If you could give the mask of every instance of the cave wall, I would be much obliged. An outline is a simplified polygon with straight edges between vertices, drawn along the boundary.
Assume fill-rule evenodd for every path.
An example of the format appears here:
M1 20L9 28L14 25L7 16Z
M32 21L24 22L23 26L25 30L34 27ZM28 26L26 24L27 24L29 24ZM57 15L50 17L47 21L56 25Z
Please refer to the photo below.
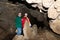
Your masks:
M27 6L25 6L25 4L19 4L19 5L12 4L7 2L5 3L5 2L0 2L0 29L1 31L0 31L0 34L1 34L0 39L4 39L7 38L8 35L12 34L12 33L15 34L15 30L16 30L14 21L15 21L15 18L20 11L22 13L22 18L24 16L24 13L28 13L28 16L31 22L32 26L33 24L37 24L38 27L39 27L43 25L47 26L49 24L47 23L46 17L45 17L46 15L44 15L43 13L41 13L38 11L37 10L34 10L30 8L30 9ZM3 32L1 33L1 32ZM1 37L2 36L2 38ZM4 34L5 33L5 34ZM7 34L6 33L7 33ZM6 34L6 35L5 34ZM4 36L4 37L3 36ZM9 37L8 38L9 38Z

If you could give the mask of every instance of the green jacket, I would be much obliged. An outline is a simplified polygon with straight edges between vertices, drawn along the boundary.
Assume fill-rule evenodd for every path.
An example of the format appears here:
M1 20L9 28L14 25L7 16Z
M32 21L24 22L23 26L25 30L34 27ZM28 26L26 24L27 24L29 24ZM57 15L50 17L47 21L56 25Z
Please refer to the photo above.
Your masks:
M19 28L17 27L22 28L22 26L21 17L17 16L15 20L15 24L16 28Z

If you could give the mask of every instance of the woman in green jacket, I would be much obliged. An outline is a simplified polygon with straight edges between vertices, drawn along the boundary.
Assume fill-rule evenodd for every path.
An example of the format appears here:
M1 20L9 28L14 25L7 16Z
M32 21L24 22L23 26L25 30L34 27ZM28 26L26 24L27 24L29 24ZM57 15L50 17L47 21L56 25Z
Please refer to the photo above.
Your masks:
M17 35L21 35L22 30L22 26L21 17L21 13L18 13L18 15L15 20L15 25L17 29Z

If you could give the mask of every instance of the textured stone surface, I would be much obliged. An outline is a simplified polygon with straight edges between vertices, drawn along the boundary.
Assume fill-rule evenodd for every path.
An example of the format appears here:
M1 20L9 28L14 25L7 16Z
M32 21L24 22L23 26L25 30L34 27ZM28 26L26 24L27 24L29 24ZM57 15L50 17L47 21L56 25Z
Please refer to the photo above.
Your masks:
M24 36L22 35L17 35L12 39L15 40L24 40Z
M60 34L60 28L59 30L60 26L60 4L59 6L60 2L59 0L55 1L57 2L53 2L55 3L53 4L52 5L48 10L48 17L56 20L52 20L49 22L50 26L50 27L55 33Z
M16 6L12 4L12 5L8 3L3 3L3 2L0 2L0 29L1 29L2 33L1 33L1 37L0 37L1 40L8 36L7 35L9 35L9 34L14 33L15 34L14 30L15 31L15 26L14 26L15 24L14 24L14 20L16 15L13 15L16 14ZM2 36L3 38L1 38ZM7 38L6 39L7 39Z
M32 38L29 39L29 40L60 40L60 35L58 35L54 33L51 30L43 29L43 30L42 29L39 29L37 32L38 32L36 36L32 37L33 34L31 35ZM20 40L21 39L21 40L26 40L24 39L24 36L21 35L21 36L18 37L17 35L13 39L17 40L17 39ZM19 39L18 38L19 38Z
M29 9L25 5L19 4L19 5L10 4L10 3L4 3L4 2L0 2L0 29L2 30L0 32L3 32L3 33L1 33L0 38L1 40L4 39L4 40L11 40L9 39L11 36L12 34L13 33L14 36L14 33L15 33L15 23L14 23L14 20L18 12L21 12L22 13L22 17L24 15L24 13L26 13L27 12L28 13L28 16L30 19L33 19L33 22L37 22L38 23L34 18L36 18L38 21L40 21L40 22L43 21L44 22L45 21L45 22L48 22L45 20L46 17L45 17L46 15L44 16L45 15L35 10ZM38 30L39 32L38 34L36 33L37 32L37 29L35 27L33 27L34 29L32 30L34 32L32 33L32 38L30 40L60 40L60 36L54 34L55 34L47 30L47 31L46 30L42 30L40 29L40 30ZM20 39L20 36L19 37L16 36L16 38L15 38L17 40L17 39ZM21 40L24 40L23 36L21 36L22 39ZM57 29L59 29L58 27ZM33 35L34 33L35 35ZM31 20L32 23L32 20ZM8 39L7 39L8 36ZM39 23L40 24L40 23ZM10 33L11 33L11 34ZM36 34L35 34L36 33ZM37 34L37 35L36 35ZM30 36L31 36L31 35ZM10 36L10 37L9 36ZM13 37L12 37L13 38Z
M5 3L4 2L0 2L0 27L4 31L4 34L6 32L9 33L4 36L5 37L7 35L11 33L15 33L15 23L14 23L15 18L20 11L22 13L22 16L24 15L24 13L26 13L27 12L28 13L28 16L30 19L33 19L31 20L32 23L32 20L36 22L35 19L33 18L34 16L32 15L33 12L32 9L31 10L26 7L25 5L22 4L16 5L15 4ZM35 13L35 15L38 14L37 16L40 14L38 11L34 12ZM42 17L42 19L45 19ZM39 17L40 20L41 18ZM36 19L37 17L35 17ZM40 15L41 16L41 15ZM41 21L42 21L42 20Z
M0 0L0 2L8 2L8 0Z
M50 27L55 33L60 34L60 28L59 30L60 26L60 20L57 19L52 22L50 22Z

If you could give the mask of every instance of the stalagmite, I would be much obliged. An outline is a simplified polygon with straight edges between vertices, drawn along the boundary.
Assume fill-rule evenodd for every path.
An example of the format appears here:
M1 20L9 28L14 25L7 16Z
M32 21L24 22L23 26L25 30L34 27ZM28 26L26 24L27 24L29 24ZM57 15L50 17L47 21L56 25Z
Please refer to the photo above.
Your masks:
M37 34L37 25L34 24L32 27L32 31L33 31L32 33L35 37Z

